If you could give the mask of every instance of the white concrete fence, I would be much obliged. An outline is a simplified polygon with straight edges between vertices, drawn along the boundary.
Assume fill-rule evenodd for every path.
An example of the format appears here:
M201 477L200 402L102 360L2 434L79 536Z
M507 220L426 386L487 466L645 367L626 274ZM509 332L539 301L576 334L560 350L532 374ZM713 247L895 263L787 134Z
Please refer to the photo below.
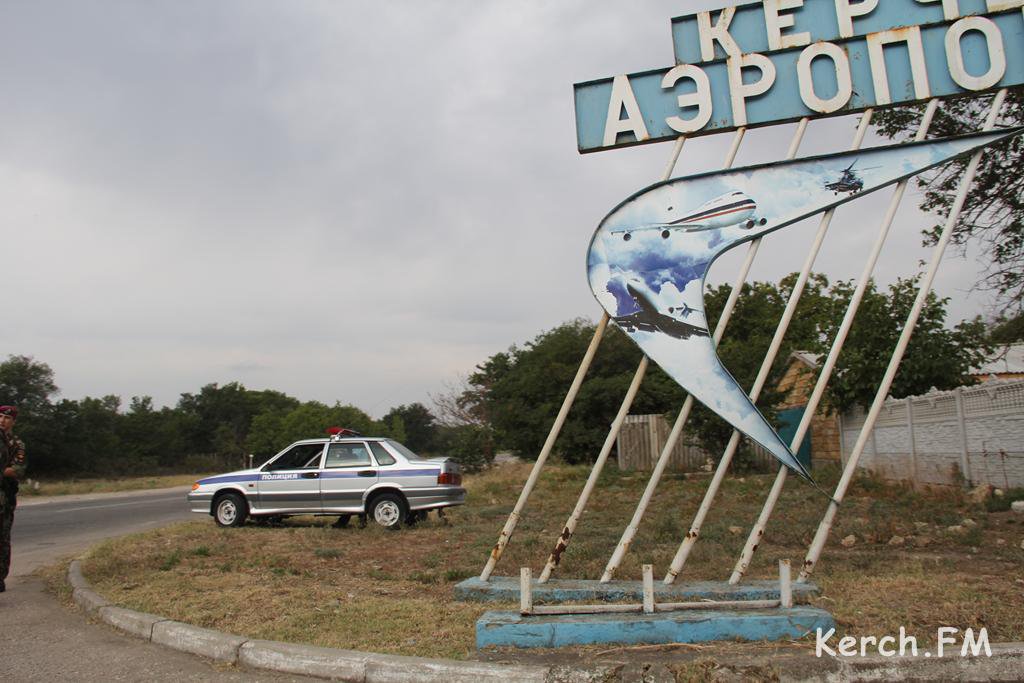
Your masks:
M884 405L860 460L859 467L869 470L888 480L905 481L921 486L989 484L999 488L1024 487L1024 380L994 380L977 385L897 400L890 399ZM858 409L841 417L841 449L845 463L864 423L864 412Z

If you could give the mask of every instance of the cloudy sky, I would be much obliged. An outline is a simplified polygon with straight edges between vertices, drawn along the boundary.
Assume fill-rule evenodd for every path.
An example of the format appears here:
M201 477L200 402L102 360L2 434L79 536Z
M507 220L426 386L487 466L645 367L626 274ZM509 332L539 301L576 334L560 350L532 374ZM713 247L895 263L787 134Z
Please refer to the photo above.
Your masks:
M590 237L601 218L623 198L660 177L672 149L668 143L581 156L575 150L572 83L671 64L670 17L722 4L719 0L677 2L434 0L374 2L293 0L7 1L0 6L0 191L5 309L0 354L26 354L52 365L64 397L150 395L165 405L209 382L240 381L250 388L275 388L304 399L352 403L379 417L394 405L427 400L490 355L579 315L596 319L601 312L586 283L585 255ZM883 195L840 210L816 268L836 279L857 275L888 200ZM916 195L907 198L877 275L885 283L919 268L919 229L932 220L915 211ZM768 238L752 275L769 280L799 268L815 223ZM970 259L949 258L936 283L957 319L984 311L985 298L967 294L980 268ZM768 161L785 155L791 126L749 132L736 164ZM675 172L682 174L718 167L730 141L727 134L689 141ZM854 118L812 123L802 151L818 153L845 148L854 133ZM710 281L732 281L741 256L717 262Z

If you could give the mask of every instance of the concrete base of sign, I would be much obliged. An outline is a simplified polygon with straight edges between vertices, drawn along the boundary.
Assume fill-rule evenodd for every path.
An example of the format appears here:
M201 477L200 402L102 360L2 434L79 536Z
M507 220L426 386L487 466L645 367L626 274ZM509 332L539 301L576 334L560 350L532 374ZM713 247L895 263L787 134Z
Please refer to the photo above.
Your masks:
M645 614L607 614L523 616L513 611L493 611L485 613L476 623L477 647L551 648L595 644L646 644L691 643L726 640L763 641L791 640L815 633L818 628L826 631L836 626L832 616L824 610L806 606L798 606L786 609L742 610L692 610Z
M532 594L534 604L562 603L570 601L586 603L628 601L642 603L642 581L613 581L605 583L595 580L552 579L543 584L533 581ZM778 580L750 580L738 585L712 581L665 584L657 579L654 584L656 602L679 602L703 600L761 600L780 599ZM477 577L464 580L455 586L455 599L462 601L519 601L520 578L492 576L486 583ZM821 591L815 583L791 583L794 603L807 603L810 597L818 595Z

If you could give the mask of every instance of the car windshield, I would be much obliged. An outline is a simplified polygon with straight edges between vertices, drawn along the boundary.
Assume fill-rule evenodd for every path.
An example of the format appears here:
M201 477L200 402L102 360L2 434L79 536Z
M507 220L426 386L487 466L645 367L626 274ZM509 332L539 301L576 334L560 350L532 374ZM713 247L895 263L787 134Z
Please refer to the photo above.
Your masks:
M299 444L294 446L271 463L263 466L266 471L273 471L289 469L302 469L317 468L324 445L323 443L313 443L311 444Z
M425 459L418 455L402 444L394 440L389 439L386 443L402 455L408 460L417 461L423 461Z

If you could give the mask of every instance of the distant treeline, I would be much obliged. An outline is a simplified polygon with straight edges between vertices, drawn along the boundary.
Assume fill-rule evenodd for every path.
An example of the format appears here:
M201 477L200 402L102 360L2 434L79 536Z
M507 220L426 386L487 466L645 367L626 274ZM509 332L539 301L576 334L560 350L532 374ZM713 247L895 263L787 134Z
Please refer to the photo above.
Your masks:
M221 471L246 466L251 453L258 464L295 440L323 436L328 426L350 427L364 434L393 437L421 454L442 453L460 458L469 470L478 467L494 455L470 433L472 426L440 426L428 408L418 403L396 407L378 421L357 407L338 403L332 406L314 401L303 402L276 390L251 390L238 383L208 384L195 393L183 393L174 407L154 408L151 397L133 397L125 407L119 396L53 400L58 391L50 366L26 356L10 356L0 366L0 403L16 403L20 411L15 431L26 442L30 477L120 476Z

